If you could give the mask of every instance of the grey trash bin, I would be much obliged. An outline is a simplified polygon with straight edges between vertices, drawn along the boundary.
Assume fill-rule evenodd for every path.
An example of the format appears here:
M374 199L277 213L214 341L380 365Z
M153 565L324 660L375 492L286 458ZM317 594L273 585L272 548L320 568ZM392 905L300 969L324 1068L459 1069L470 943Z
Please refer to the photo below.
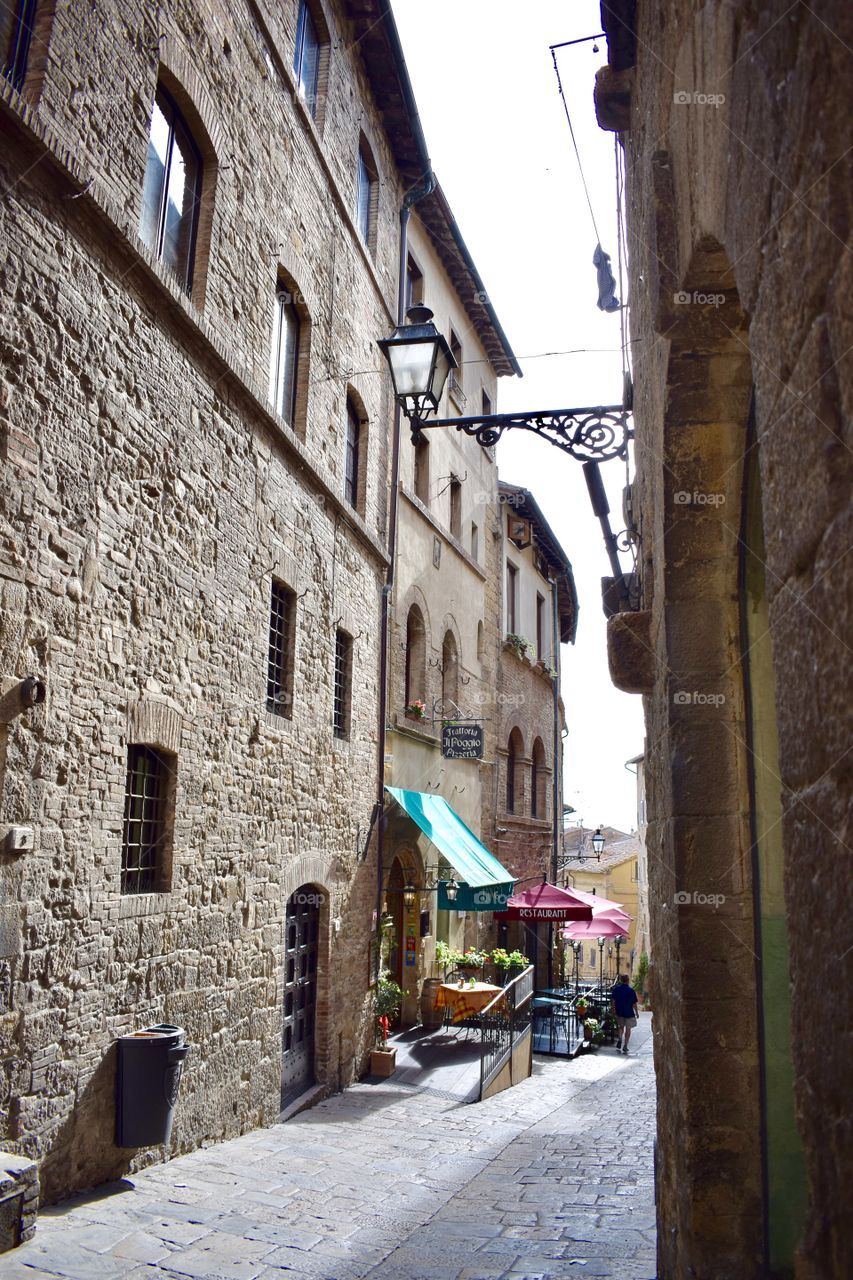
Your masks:
M116 1118L116 1145L123 1147L137 1147L158 1145L169 1141L184 1061L192 1047L185 1043L185 1032L183 1028L166 1024L158 1024L118 1038Z

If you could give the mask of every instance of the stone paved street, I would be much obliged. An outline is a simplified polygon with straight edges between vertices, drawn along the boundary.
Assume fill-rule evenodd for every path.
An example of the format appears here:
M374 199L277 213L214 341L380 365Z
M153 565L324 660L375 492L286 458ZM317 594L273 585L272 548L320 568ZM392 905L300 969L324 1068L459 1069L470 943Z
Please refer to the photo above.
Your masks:
M480 1105L463 1105L389 1081L361 1084L280 1125L187 1155L41 1213L35 1240L0 1258L1 1280L109 1280L121 1276L141 1280L354 1280L357 1276L396 1280L530 1280L569 1276L642 1280L656 1275L652 1163L654 1095L649 1014L645 1014L628 1059L605 1047L574 1062L538 1057L531 1080Z

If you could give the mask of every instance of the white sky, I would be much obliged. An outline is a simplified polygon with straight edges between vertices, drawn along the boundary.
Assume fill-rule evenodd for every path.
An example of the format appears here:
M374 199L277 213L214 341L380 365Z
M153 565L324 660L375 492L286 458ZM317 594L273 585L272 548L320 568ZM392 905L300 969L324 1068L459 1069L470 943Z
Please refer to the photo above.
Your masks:
M597 309L597 281L592 259L596 241L548 46L601 31L598 0L454 0L393 0L393 7L436 176L443 187L525 377L500 380L498 411L568 408L622 402L619 312L606 315ZM565 800L589 826L601 823L630 831L637 826L635 780L623 763L643 751L642 699L616 691L609 680L599 579L610 572L599 524L593 517L580 464L546 443L517 430L505 437L497 452L501 478L530 488L572 563L580 604L577 644L563 648L563 689L569 732L565 745ZM614 135L597 128L592 99L595 71L607 61L604 40L595 55L591 42L558 51L558 63L602 243L617 273ZM625 465L614 460L602 466L615 533L623 528L621 495ZM522 357L578 349L583 353L540 359Z

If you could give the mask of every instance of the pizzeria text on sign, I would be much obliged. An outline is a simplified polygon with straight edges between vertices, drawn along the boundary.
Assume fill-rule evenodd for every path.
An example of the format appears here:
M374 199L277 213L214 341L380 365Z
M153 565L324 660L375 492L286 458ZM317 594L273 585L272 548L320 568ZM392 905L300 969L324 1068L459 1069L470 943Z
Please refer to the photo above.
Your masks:
M481 759L483 755L483 729L481 724L449 724L442 727L442 757L450 759Z

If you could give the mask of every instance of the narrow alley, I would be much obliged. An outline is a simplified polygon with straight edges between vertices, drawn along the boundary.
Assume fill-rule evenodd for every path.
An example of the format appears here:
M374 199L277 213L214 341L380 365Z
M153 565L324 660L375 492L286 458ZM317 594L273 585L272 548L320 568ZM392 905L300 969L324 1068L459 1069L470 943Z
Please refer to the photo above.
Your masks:
M646 1280L656 1276L653 1189L654 1080L650 1015L643 1015L627 1059L606 1047L576 1061L536 1057L532 1078L480 1105L467 1105L388 1081L360 1084L287 1122L178 1158L41 1212L35 1239L0 1260L1 1280L160 1280L345 1280L381 1276L383 1280L540 1280L574 1275Z

